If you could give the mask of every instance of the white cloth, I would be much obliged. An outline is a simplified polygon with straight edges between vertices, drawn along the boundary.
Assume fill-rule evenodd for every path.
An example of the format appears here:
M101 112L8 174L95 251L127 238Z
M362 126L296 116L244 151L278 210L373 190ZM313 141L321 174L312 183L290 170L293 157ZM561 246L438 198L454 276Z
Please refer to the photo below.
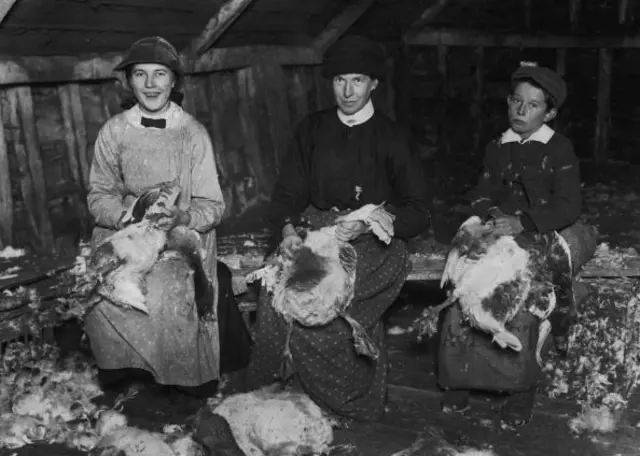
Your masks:
M531 134L528 138L524 139L517 133L510 128L502 134L501 140L501 144L512 142L516 142L522 144L532 141L536 141L545 144L553 137L555 131L547 125L543 124L538 130Z
M180 125L182 118L183 109L170 100L168 109L159 113L142 113L138 104L137 104L128 110L124 112L125 117L130 124L138 128L147 128L141 125L141 118L143 117L155 119L165 119L167 123L166 128L174 128Z
M361 221L368 225L373 233L383 242L389 245L394 235L394 230L393 223L396 217L384 209L382 205L368 204L362 207L336 219L336 223L342 221Z
M344 114L340 109L337 109L337 114L341 122L347 126L351 127L362 124L369 120L375 113L375 109L371 99L369 99L362 109L351 115Z

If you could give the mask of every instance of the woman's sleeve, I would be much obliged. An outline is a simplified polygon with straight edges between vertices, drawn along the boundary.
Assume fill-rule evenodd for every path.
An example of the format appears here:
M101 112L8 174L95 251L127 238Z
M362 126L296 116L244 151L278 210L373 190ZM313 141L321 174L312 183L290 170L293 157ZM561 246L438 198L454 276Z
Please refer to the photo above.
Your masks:
M267 216L267 222L274 233L278 233L289 219L295 224L300 215L306 208L309 203L309 182L308 165L309 156L308 145L310 133L309 123L306 119L296 130L288 151L281 165L272 196Z
M219 181L212 143L208 133L202 125L199 131L194 134L192 147L191 176L192 193L190 206L188 212L191 218L189 225L190 228L202 233L209 231L221 222L225 208L225 204Z
M392 170L392 177L393 197L387 207L390 213L395 214L394 227L394 236L401 239L407 239L416 236L426 230L429 224L429 215L428 188L423 164L419 157L417 146L410 134L401 128L395 146L389 149L389 158Z
M90 171L89 184L89 189L87 200L90 213L95 219L97 225L108 228L114 228L125 209L123 203L125 190L120 167L117 144L111 125L107 123L100 130L94 146L94 155Z

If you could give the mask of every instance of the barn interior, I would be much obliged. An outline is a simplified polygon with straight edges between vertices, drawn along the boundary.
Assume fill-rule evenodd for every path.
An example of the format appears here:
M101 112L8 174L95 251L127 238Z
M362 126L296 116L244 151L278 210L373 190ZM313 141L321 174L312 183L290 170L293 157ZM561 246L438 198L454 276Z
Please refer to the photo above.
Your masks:
M280 166L297 123L309 113L334 106L331 84L321 75L322 54L341 36L361 34L383 45L386 57L386 76L372 98L377 109L410 129L419 145L432 203L431 228L412 245L413 253L446 247L458 226L468 215L465 196L478 177L485 145L505 130L509 74L524 60L553 68L566 79L569 99L552 125L572 140L581 162L586 218L599 228L600 240L621 255L624 264L594 265L582 277L593 290L609 290L587 300L590 309L605 309L596 316L629 329L624 361L600 364L613 390L623 392L625 406L617 412L615 431L576 434L569 424L581 405L571 392L539 395L533 422L516 432L499 427L494 413L501 397L473 395L474 415L446 415L440 412L441 388L435 383L437 340L419 341L407 329L424 308L444 300L436 275L416 273L386 317L391 362L387 414L380 423L353 423L336 431L334 454L371 456L461 454L467 446L502 456L531 455L636 455L640 446L637 383L640 378L636 336L640 331L631 315L637 305L639 266L634 249L640 240L639 181L636 131L640 121L635 101L640 54L640 3L633 0L503 0L182 0L0 0L0 250L9 247L28 251L28 259L0 258L0 338L4 348L19 337L37 344L48 330L64 351L79 348L82 331L77 321L60 322L55 307L67 290L56 277L69 269L93 227L86 200L95 139L105 121L123 110L120 104L127 94L113 70L125 50L139 38L159 35L177 47L185 70L183 108L203 124L210 135L226 207L223 221L217 230L221 255L242 255L245 240L260 243L265 234L263 220ZM156 431L166 424L189 424L202 402L149 385L124 405L132 425ZM0 448L0 455L86 455L86 450L31 439L28 445ZM18 286L37 288L46 311L21 298L21 307L9 304ZM255 312L255 297L250 290L238 295L250 326ZM575 357L589 356L577 349Z

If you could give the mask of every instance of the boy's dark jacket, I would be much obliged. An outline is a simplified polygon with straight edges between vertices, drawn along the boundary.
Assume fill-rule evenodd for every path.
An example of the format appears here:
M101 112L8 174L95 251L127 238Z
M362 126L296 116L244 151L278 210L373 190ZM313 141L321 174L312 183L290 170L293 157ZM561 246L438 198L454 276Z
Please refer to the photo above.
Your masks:
M509 142L502 144L500 139L490 142L485 150L484 169L477 185L470 193L471 206L474 214L486 219L490 208L496 207L506 214L519 215L526 231L536 231L540 233L563 229L576 221L581 213L581 189L579 163L570 140L556 132L547 143L531 141L525 143Z

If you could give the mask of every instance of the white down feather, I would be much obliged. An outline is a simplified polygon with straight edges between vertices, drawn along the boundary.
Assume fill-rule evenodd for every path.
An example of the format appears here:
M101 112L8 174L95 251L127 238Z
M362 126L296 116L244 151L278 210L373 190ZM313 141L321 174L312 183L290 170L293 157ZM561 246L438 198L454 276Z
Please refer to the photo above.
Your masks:
M113 254L124 263L108 274L104 282L99 285L98 292L116 304L125 307L133 308L148 314L144 289L144 277L157 261L160 253L167 241L167 233L154 228L149 220L145 219L140 222L129 226L117 232L106 240L105 243L110 243L113 248Z

